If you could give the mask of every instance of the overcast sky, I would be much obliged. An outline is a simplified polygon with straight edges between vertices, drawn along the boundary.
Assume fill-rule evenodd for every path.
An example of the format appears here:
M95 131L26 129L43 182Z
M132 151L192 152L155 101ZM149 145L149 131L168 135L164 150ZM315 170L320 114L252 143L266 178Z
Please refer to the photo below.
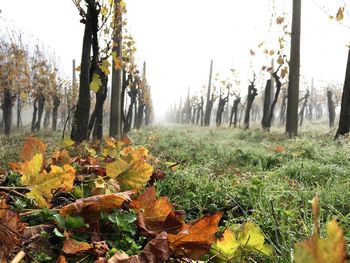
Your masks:
M264 41L272 42L279 38L269 31L271 18L271 14L282 15L283 10L290 14L292 0L275 0L275 9L273 9L273 0L163 0L126 0L128 10L129 30L135 37L138 50L137 57L140 64L145 60L147 64L148 81L151 86L157 115L161 117L168 106L180 98L180 94L185 95L189 86L192 94L208 83L210 59L214 59L214 72L220 72L221 78L227 78L230 67L238 70L243 94L248 80L252 75L252 66L255 70L261 66L260 59L264 56L259 53L253 59L248 51ZM31 42L39 41L48 50L55 53L60 62L60 68L66 76L71 76L71 59L76 59L78 65L80 57L83 29L78 12L70 0L0 0L0 29L18 28L27 35ZM302 50L301 73L308 81L314 76L316 85L329 82L343 82L348 51L346 47L350 40L350 31L347 27L329 19L327 13L335 15L339 7L344 5L344 0L303 0L302 27ZM347 15L344 24L350 25Z

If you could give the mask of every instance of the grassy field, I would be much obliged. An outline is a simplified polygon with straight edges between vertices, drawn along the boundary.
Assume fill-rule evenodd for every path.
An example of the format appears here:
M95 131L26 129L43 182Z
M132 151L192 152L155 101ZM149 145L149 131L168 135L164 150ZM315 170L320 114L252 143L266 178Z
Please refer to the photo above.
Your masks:
M350 161L350 144L348 140L333 141L333 133L318 132L304 133L297 139L287 139L282 131L269 133L258 131L246 131L224 128L218 129L183 127L155 127L139 132L134 132L131 136L135 144L145 145L160 162L160 166L164 168L166 163L180 163L175 171L167 170L167 179L157 183L159 194L168 196L181 209L186 211L189 219L194 219L204 214L216 211L225 211L223 226L251 220L261 228L270 244L274 247L274 257L259 259L258 262L291 262L294 243L310 237L313 227L313 221L310 202L315 195L319 195L321 202L321 211L320 220L322 226L333 217L337 217L340 224L344 230L348 241L350 237ZM321 233L326 233L323 226Z
M291 262L294 243L306 239L312 234L313 222L310 202L315 195L319 195L321 203L320 219L322 227L321 233L325 235L325 223L334 217L338 217L338 222L344 230L349 245L350 243L350 141L346 139L339 141L333 141L333 133L321 132L304 132L298 139L287 139L282 131L267 133L260 131L247 131L224 128L199 128L179 126L175 127L154 127L130 133L134 144L146 146L157 160L157 166L167 172L166 179L156 183L159 195L167 195L179 210L185 210L189 220L194 220L202 215L218 211L224 211L222 227L251 220L260 227L269 243L274 249L274 255L269 258L252 258L250 262ZM22 134L7 138L0 138L0 168L7 169L8 163L19 159L19 154L24 138L29 134ZM50 133L38 134L53 149L59 142L59 135L55 136ZM180 163L173 169L167 168L174 163Z

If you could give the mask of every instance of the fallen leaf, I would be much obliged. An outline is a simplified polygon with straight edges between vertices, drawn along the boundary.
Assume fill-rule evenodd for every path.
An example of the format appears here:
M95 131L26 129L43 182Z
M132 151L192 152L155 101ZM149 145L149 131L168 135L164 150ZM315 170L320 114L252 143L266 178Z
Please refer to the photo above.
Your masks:
M177 256L185 256L195 260L199 259L202 256L209 250L210 246L216 241L215 233L219 231L218 224L223 213L215 213L217 214L209 215L205 216L195 222L186 229L175 235L169 234L168 236L168 240L171 254Z
M127 192L123 192L119 193L111 194L98 195L85 198L79 199L75 202L67 205L60 209L60 214L63 216L70 215L81 214L87 219L93 221L99 218L101 211L108 211L119 208L123 205L123 203L130 200L130 195L135 193L132 190Z
M22 241L22 235L27 224L20 222L20 218L18 213L14 211L7 209L0 209L0 251L2 251L5 258L12 254L13 251L21 245Z
M213 244L210 251L211 255L215 256L212 262L231 262L235 259L242 258L242 256L251 253L260 253L268 256L272 255L272 247L266 244L264 236L260 229L252 222L246 222L243 226L239 225L232 228L227 228L224 232L222 237Z
M302 263L306 262L311 263L344 263L348 262L347 259L346 242L342 228L338 226L335 218L327 224L327 238L320 238L319 233L319 229L320 227L318 221L319 212L318 197L315 197L312 202L312 208L314 216L314 231L311 237L307 240L295 244L295 251L294 255L296 263Z
M76 240L69 238L64 241L62 251L67 254L73 255L75 254L79 254L87 251L93 248L93 245L90 244L86 242L80 242Z
M163 262L169 259L169 249L167 237L167 232L162 232L155 238L149 242L147 244L143 250L139 255L131 256L130 257L124 253L118 252L112 257L108 261L108 263L154 263Z
M43 155L47 147L42 141L34 137L28 137L25 142L23 148L21 152L20 157L23 161L28 161L32 159L36 154L41 154Z
M68 165L64 165L64 168L52 165L49 173L45 171L39 174L37 173L25 173L25 171L21 170L22 175L21 180L22 184L27 186L31 191L25 195L35 200L38 206L41 208L48 206L48 202L50 202L53 196L52 191L54 189L60 189L63 191L68 191L72 190L75 177L75 170L72 166ZM33 158L39 157L39 160L35 162L36 167L34 168L38 169L39 164L41 155L37 155Z

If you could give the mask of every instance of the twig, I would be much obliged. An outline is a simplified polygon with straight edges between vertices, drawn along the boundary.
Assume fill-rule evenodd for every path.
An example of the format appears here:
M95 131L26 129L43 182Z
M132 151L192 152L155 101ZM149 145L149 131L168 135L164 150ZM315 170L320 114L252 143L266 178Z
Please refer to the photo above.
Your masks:
M65 122L64 127L62 134L62 141L64 140L65 132L66 132L66 128L67 124L70 119L72 111L76 108L77 108L77 105L75 105L75 106L71 108L68 114L67 118Z
M19 263L26 255L26 253L25 252L21 250L13 259L11 262L12 263Z

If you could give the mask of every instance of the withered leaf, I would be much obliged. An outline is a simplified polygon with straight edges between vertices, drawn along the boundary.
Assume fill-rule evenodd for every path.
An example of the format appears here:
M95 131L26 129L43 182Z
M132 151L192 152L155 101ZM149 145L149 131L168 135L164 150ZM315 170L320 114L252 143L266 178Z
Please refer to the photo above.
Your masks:
M86 242L82 242L69 238L64 241L62 251L67 254L77 254L85 252L93 248L93 245L90 244Z
M36 154L41 154L43 155L47 147L42 141L34 137L28 137L25 142L21 153L20 156L20 158L24 161L28 161L32 159Z
M167 237L167 232L162 232L155 238L148 243L143 250L139 255L132 256L130 257L125 254L121 253L116 253L113 257L108 260L108 263L154 263L163 262L169 259L169 249Z
M133 191L127 191L129 192L124 192L112 194L98 195L85 198L79 199L73 203L67 205L60 209L60 214L63 216L77 214L87 215L89 219L95 219L99 218L100 212L103 211L107 211L121 207L125 201L130 201L130 195L134 193Z
M169 245L171 254L178 256L186 256L194 260L197 260L207 252L212 244L216 240L215 233L219 231L218 224L223 213L215 213L217 214L209 215L205 216L195 222L186 229L175 235L169 234L168 237Z

